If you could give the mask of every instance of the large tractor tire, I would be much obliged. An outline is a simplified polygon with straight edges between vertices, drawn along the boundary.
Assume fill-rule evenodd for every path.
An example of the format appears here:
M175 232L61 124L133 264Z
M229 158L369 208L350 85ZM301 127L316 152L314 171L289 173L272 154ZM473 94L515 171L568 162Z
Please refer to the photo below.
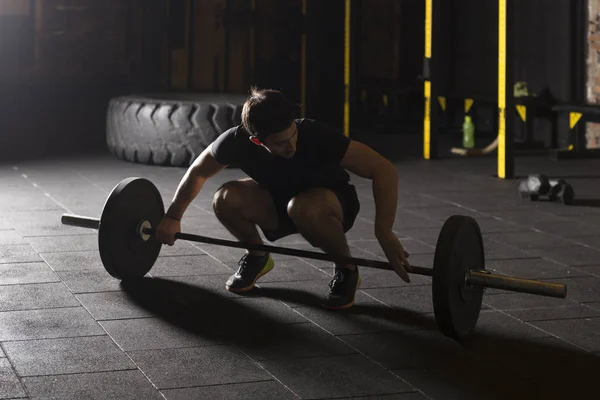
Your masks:
M109 103L107 114L107 133L106 140L108 148L117 158L131 162L147 164L184 167L189 166L200 153L222 133L228 129L241 124L241 110L246 97L242 95L228 94L156 94L158 95L127 96L112 98Z

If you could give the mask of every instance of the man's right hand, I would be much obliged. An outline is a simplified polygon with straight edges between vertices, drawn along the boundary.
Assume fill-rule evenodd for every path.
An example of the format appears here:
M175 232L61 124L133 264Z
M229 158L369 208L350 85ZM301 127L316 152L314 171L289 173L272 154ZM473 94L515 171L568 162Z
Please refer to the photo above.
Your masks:
M175 234L181 231L181 222L164 215L156 229L156 237L159 242L172 246L175 241Z

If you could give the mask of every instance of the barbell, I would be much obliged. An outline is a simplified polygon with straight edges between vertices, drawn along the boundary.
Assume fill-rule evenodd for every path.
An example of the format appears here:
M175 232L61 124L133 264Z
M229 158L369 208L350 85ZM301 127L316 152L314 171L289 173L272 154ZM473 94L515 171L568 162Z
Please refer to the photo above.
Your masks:
M407 267L407 272L432 277L432 296L435 320L443 335L459 340L468 337L476 326L480 313L485 287L558 298L566 298L567 287L561 284L494 274L485 269L484 245L481 230L475 219L469 216L453 215L444 222L437 240L432 268L413 266ZM121 280L140 278L149 272L158 258L162 244L155 238L154 231L165 213L162 197L156 186L146 178L130 177L121 181L113 188L105 202L100 218L95 218L71 214L63 214L61 220L62 224L98 230L99 255L106 270L111 276ZM389 262L351 257L333 257L325 253L266 245L252 244L179 232L174 235L177 239L283 254L313 259L352 264L373 268L394 271Z

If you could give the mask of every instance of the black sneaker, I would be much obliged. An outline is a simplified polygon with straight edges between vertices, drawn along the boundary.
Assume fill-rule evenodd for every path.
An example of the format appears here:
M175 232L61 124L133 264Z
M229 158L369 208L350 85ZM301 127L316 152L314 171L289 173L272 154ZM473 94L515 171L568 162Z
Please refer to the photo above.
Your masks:
M360 277L357 266L354 270L347 268L337 268L336 266L334 278L329 283L330 290L324 301L324 307L331 309L343 309L351 307L354 303L355 298L355 294L360 285Z
M272 270L274 266L274 262L269 253L267 253L263 256L257 256L246 253L240 260L238 263L239 267L238 271L227 280L226 285L226 289L232 292L243 292L252 289L259 278Z

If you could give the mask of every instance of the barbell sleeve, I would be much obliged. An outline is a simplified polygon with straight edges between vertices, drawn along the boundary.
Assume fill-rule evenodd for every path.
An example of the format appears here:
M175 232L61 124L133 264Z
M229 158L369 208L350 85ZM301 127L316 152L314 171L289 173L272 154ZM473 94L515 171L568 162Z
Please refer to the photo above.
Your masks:
M480 271L470 270L466 279L468 285L508 290L510 291L565 299L567 294L567 285L541 281L537 280L525 279L501 275L496 275L486 271Z
M71 214L63 214L61 217L61 222L66 225L80 227L85 228L98 229L100 224L100 220L98 218L94 218L90 217Z

